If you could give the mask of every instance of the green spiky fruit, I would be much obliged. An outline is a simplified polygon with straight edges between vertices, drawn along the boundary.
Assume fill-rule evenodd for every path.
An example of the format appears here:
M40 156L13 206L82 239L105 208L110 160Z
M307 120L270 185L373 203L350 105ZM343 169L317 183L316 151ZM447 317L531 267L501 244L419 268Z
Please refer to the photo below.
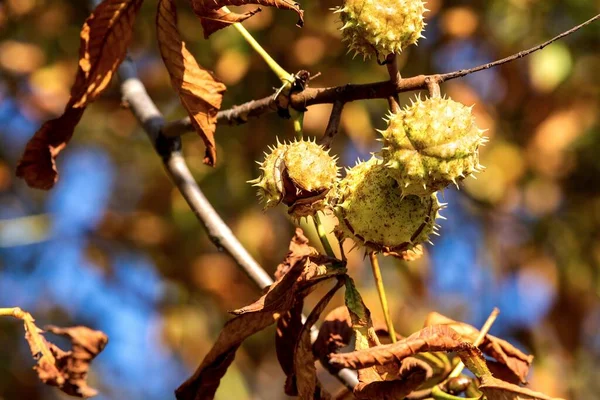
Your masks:
M487 140L483 135L484 131L477 128L470 108L447 98L433 97L423 101L419 99L399 113L390 115L388 128L382 132L384 145L381 154L390 175L398 181L404 194L424 196L433 193L461 180L482 168L479 164L478 147Z
M349 45L349 49L357 54L361 54L365 57L375 56L384 58L388 55L399 53L408 46L417 42L422 36L422 31L424 27L423 15L426 10L423 1L419 0L346 0L343 6L335 10L341 15L343 38Z
M310 141L296 141L289 144L282 144L278 143L277 147L271 148L271 153L267 154L265 159L261 164L262 175L257 179L251 181L258 189L258 195L264 203L266 209L281 203L287 204L289 214L297 218L312 215L317 211L325 208L325 197L337 181L338 171L335 158L329 155L329 150L325 150L322 146Z
M403 196L397 182L387 174L385 166L377 158L372 158L368 161L358 164L347 172L346 177L339 182L335 191L330 195L335 213L339 220L338 235L345 238L351 238L358 244L364 245L368 250L399 256L423 242L428 241L429 235L436 232L435 220L441 207L435 194L424 197L414 196Z

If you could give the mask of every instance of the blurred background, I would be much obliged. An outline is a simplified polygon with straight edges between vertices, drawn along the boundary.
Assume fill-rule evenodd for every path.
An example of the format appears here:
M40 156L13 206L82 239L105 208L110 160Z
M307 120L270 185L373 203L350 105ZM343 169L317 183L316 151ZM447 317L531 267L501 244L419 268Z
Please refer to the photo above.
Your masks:
M94 363L89 381L102 392L98 399L173 399L173 390L192 372L211 346L228 316L226 312L255 300L260 292L227 256L217 252L184 201L167 178L158 159L130 112L122 108L116 83L86 113L70 145L59 157L60 182L49 193L30 189L13 172L26 143L43 121L62 113L76 69L80 28L87 14L86 2L71 0L5 0L0 3L0 307L19 306L33 314L40 326L84 324L107 332L111 342ZM449 204L439 237L420 260L408 263L385 258L382 267L397 331L406 335L420 328L431 310L480 326L495 305L502 311L492 331L536 356L530 386L551 395L580 400L600 398L600 128L600 23L596 23L528 58L444 84L441 92L473 108L479 127L487 129L490 142L480 153L487 171L444 193ZM535 45L599 13L598 2L582 0L525 0L453 1L429 0L425 38L398 57L403 76L456 70L484 63ZM256 161L275 139L293 139L292 122L270 115L238 127L218 127L219 165L214 170L202 165L204 146L193 133L184 137L184 150L189 166L209 199L248 249L271 274L284 255L294 229L283 207L263 213L247 180L258 175ZM322 74L310 83L313 87L386 80L386 68L348 56L338 30L340 24L330 10L339 1L301 1L307 19L304 29L295 28L296 14L267 8L244 24L287 71L307 70ZM234 29L221 30L208 41L186 3L180 2L180 28L201 65L212 69L228 86L223 108L272 94L278 81ZM284 379L275 356L274 328L250 338L239 351L218 392L218 399L282 399ZM0 318L0 399L62 399L67 397L38 383L19 321ZM132 55L151 96L170 120L185 116L157 52L154 27L155 1L146 1L138 18ZM348 103L334 148L345 166L379 149L375 130L384 128L385 100ZM349 267L376 319L382 317L370 270L359 250L349 253ZM310 107L305 123L305 134L319 136L325 131L331 105ZM321 370L327 389L337 391L338 383ZM339 294L329 308L343 304ZM403 105L415 94L401 95ZM315 305L318 295L312 296L306 306Z

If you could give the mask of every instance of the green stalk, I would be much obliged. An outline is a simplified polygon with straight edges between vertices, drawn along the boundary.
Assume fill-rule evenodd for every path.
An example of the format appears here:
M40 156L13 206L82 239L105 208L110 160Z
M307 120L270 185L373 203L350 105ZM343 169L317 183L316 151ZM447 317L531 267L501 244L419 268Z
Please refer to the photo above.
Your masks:
M378 260L375 252L370 252L369 256L375 281L381 304L385 320L392 343L396 343L396 333L393 324L391 316L389 310L388 304Z
M296 137L297 140L302 140L303 136L303 126L304 112L293 112L293 124Z
M285 85L291 85L294 81L294 75L290 74L280 66L260 44L256 40L244 26L240 23L234 23L233 25L244 38L250 45L264 60L270 68ZM227 12L231 11L226 7L222 8Z
M441 390L439 386L434 386L431 392L431 397L435 399L436 400L479 400L479 398L467 398L455 396L445 392Z
M489 331L491 327L495 321L499 313L498 307L494 309L482 327L477 338L473 343L474 346L477 347L479 346ZM457 378L462 372L465 366L461 360L450 374L447 379Z
M313 221L319 237L325 251L328 256L335 258L335 254L330 244L324 227L319 216L318 212L316 212L313 217Z

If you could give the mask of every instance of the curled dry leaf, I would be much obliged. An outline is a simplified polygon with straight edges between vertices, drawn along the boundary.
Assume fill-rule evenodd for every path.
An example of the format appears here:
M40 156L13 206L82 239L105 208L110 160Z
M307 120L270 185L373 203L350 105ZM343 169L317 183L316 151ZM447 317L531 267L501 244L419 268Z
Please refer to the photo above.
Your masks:
M397 364L373 367L381 379L373 379L367 383L365 374L361 374L363 379L356 388L355 397L360 398L401 398L426 384L429 387L441 381L449 374L451 367L448 357L443 353L430 353L429 357L419 358L419 355L405 358L400 365ZM348 345L353 335L352 324L347 307L338 307L328 314L320 328L318 337L313 345L313 351L316 357L322 360L322 364L335 373L340 369L333 367L327 363L329 355ZM388 335L387 328L383 328L375 331L380 339ZM397 340L402 340L401 336L397 336Z
M302 400L323 399L332 397L328 393L324 391L318 382L314 356L312 350L310 335L311 328L315 324L326 307L336 292L344 285L345 281L344 277L338 277L337 283L317 304L307 319L301 331L296 344L294 354L294 373L296 377L296 383L298 391L298 395Z
M505 340L496 337L488 334L478 347L485 354L495 359L498 362L489 365L493 371L495 376L500 377L510 382L517 382L526 383L526 378L534 356L525 354ZM471 325L453 320L438 313L433 312L428 315L424 326L435 325L445 325L450 327L459 334L467 341L473 343L479 334L479 330Z
M233 312L236 316L226 323L215 343L194 374L176 390L176 396L178 400L198 400L213 399L221 379L234 358L237 350L241 344L246 338L276 322L283 315L292 309L297 302L308 294L317 283L345 273L345 269L334 265L327 266L314 264L309 256L312 251L308 245L298 250L302 254L285 274L269 287L267 293L254 303L248 306ZM302 231L298 230L296 235L303 236ZM326 257L327 261L333 260Z
M509 383L493 377L490 371L487 367L485 359L479 350L473 351L476 348L471 348L465 353L461 354L461 358L467 367L482 381L477 390L481 391L487 400L564 400L551 397L541 393ZM437 326L445 326L443 325L434 325Z
M242 22L261 11L260 8L240 14L240 13L229 12L222 8L216 9L206 7L203 1L195 0L190 0L194 12L200 19L201 24L203 28L205 39L209 38L211 34L219 30L227 27L233 24Z
M66 337L71 341L72 349L68 351L64 351L54 344L47 341L42 335L43 331L36 326L32 315L17 308L2 311L10 311L1 315L9 315L22 320L24 324L26 341L37 364L34 368L42 382L48 385L57 387L62 391L72 396L85 398L97 395L96 390L87 385L87 376L91 361L102 351L108 342L108 338L103 332L94 330L81 326L66 328L60 328L52 326L46 328L49 332Z
M297 23L298 26L303 26L303 12L298 3L288 0L189 0L196 15L200 18L204 31L205 38L207 38L213 33L234 23L242 22L260 11L260 8L242 14L230 12L222 7L226 6L258 5L262 6L273 7L294 11L298 14L299 19Z
M351 367L357 369L359 382L354 389L354 395L359 399L379 399L390 400L403 398L418 388L428 379L434 375L433 368L425 362L414 357L408 356L404 359L392 360L384 364L356 365ZM382 347L373 327L370 314L353 282L348 278L346 286L346 301L350 322L356 336L355 345L356 351L349 354L362 353L368 353Z
M87 105L93 101L104 91L118 67L124 58L131 39L134 21L143 0L104 0L90 15L85 22L81 31L80 58L76 79L71 89L71 97L62 116L44 123L28 143L17 167L17 175L25 180L30 187L47 190L53 187L59 177L54 159L71 139L76 126L79 122Z
M315 256L319 254L317 250L308 245L309 241L303 233L302 229L296 227L295 233L291 241L290 240L289 250L283 262L278 265L275 274L275 279L277 280L281 279L298 260L311 255Z
M294 372L294 356L295 346L297 342L303 326L302 321L302 311L304 302L303 299L299 299L290 310L283 315L277 322L277 326L275 344L277 357L280 365L286 376L285 393L289 396L297 396L296 378Z
M386 372L380 367L376 367L381 374L382 380L369 382L360 382L355 389L354 392L358 399L377 399L392 400L404 398L422 386L423 383L430 379L433 375L433 370L429 364L415 357L406 357L402 362L399 371L396 366L390 365Z
M355 387L354 392L357 399L372 399L391 400L402 399L418 388L427 378L427 371L422 369L416 369L406 377L393 380L369 382L370 383L361 382Z
M177 10L173 0L159 0L156 23L159 48L162 58L169 73L172 85L179 95L182 104L190 116L193 126L201 137L206 147L205 164L214 166L216 162L216 148L214 136L216 128L216 120L218 111L221 107L222 95L226 88L224 84L220 82L207 70L201 67L187 48L180 35L177 26Z
M561 400L563 399L554 398L538 392L512 384L506 382L495 378L488 374L481 377L481 384L478 389L483 393L488 400Z
M331 372L335 373L340 369L331 367L328 363L329 354L333 353L342 348L348 346L353 335L352 324L348 310L344 305L331 311L325 318L320 327L318 336L313 345L313 352L316 357L321 360L321 364L331 370Z
M83 326L64 328L50 326L45 329L55 334L67 337L71 342L72 347L70 351L64 352L54 345L50 347L56 358L56 364L65 380L64 384L59 387L62 391L73 396L84 397L95 396L98 392L87 385L87 377L91 361L104 349L108 341L107 337L102 331L93 330Z
M439 351L448 352L458 352L461 357L468 356L470 352L479 352L472 345L463 341L460 335L447 326L441 325L437 325L427 327L398 342L392 344L376 346L365 350L360 350L349 353L341 354L332 354L330 358L331 363L338 366L355 369L367 368L373 366L394 363L399 363L406 358L424 352L435 352Z

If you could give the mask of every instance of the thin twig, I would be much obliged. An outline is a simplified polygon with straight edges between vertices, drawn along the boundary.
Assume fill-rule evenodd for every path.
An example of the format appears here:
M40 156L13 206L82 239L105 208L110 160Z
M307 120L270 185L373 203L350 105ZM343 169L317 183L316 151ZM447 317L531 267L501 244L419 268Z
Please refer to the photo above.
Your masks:
M341 121L341 117L343 109L345 103L341 101L336 101L333 105L328 124L323 137L321 138L320 143L326 150L330 148L334 138L337 135Z
M276 112L278 108L277 102L273 99L273 95L262 99L251 101L234 107L230 109L220 111L217 115L217 120L219 125L228 125L232 126L245 124L251 119L257 118L265 114ZM189 116L182 119L168 123L163 128L162 132L165 137L176 137L194 130ZM284 108L288 105L282 105L280 107ZM279 97L284 99L284 96Z
M339 86L323 88L307 88L302 91L294 93L290 96L289 103L290 107L297 110L303 110L307 107L318 104L332 104L338 101L348 102L360 100L375 99L386 99L398 93L428 89L427 80L433 77L440 83L465 76L469 74L501 65L529 55L534 52L542 49L552 43L569 35L590 24L600 18L599 14L576 26L531 49L525 50L505 58L469 69L464 69L443 74L423 75L400 79L395 86L390 80L365 84L350 84ZM276 100L271 96L256 100L242 104L231 109L220 112L218 116L218 124L238 125L246 123L249 117L257 117L277 110ZM169 137L177 136L195 130L188 119L167 123L164 130Z
M442 77L442 81L445 81L461 77L476 72L494 67L522 58L543 48L556 41L573 33L600 18L600 14L597 15L582 23L562 33L543 43L505 58L469 69L457 71L439 75Z

